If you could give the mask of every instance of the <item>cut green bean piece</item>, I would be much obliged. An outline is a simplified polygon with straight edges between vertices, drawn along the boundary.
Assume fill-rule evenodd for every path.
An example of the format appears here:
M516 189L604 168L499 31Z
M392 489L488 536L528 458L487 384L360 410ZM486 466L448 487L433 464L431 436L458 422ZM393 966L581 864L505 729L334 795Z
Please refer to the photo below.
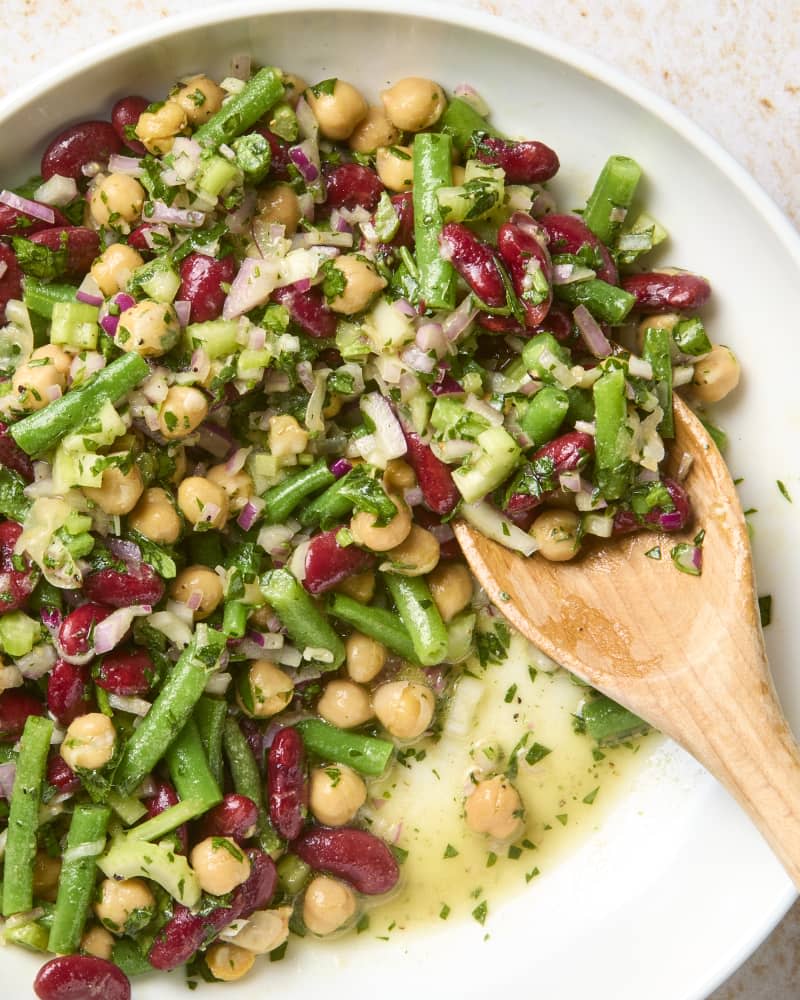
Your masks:
M225 602L223 614L222 630L226 636L233 638L242 638L245 634L247 630L247 619L251 608L239 601L234 600Z
M207 800L199 798L187 798L169 807L150 819L126 831L124 835L127 839L151 842L159 841L185 823L197 818L208 810Z
M195 799L204 803L205 807L202 811L207 810L222 800L222 792L209 766L196 723L191 717L186 723L178 736L167 749L165 757L173 784L181 800Z
M598 486L605 499L614 500L624 495L629 487L631 466L630 457L631 431L627 424L626 380L623 372L617 369L608 371L594 384L593 391L595 406L595 463Z
M8 820L4 870L6 874L3 892L3 917L32 909L33 904L33 864L36 853L40 803L53 724L50 720L37 716L29 716L25 722L17 762Z
M299 732L308 751L323 760L347 765L365 775L378 776L384 772L394 749L393 744L385 740L344 730L318 719L308 719L297 723L295 727Z
M287 569L277 569L269 572L262 578L261 589L265 599L275 612L295 645L302 651L307 649L320 651L320 659L316 660L323 670L335 670L341 666L345 658L344 644L325 617L319 610L305 589Z
M582 728L601 746L613 745L647 732L650 728L646 722L622 706L602 694L583 704L577 717Z
M672 398L672 363L670 346L672 337L670 331L664 328L648 327L645 334L644 345L644 358L650 362L656 384L656 393L664 415L659 425L659 430L663 438L674 438L674 424Z
M221 109L194 133L193 138L205 148L217 149L221 144L229 144L264 116L284 95L281 70L269 66L261 69L251 78L240 92L230 97L224 104Z
M448 647L448 636L446 628L426 582L422 577L407 577L386 573L382 577L395 603L401 620L409 633L418 660L425 666L437 665L445 659Z
M335 477L330 471L325 460L319 460L314 465L290 475L280 483L268 490L263 498L265 503L264 519L267 524L283 523L300 503L308 496L330 486L335 482Z
M58 886L58 892L48 946L50 951L61 955L70 954L76 951L80 942L93 897L97 871L96 860L105 850L107 828L111 812L109 807L89 804L79 805L75 807L67 836L66 845Z
M366 635L380 642L393 652L412 663L421 665L416 653L410 635L396 614L385 609L364 605L344 594L334 593L329 597L328 610L332 615Z
M24 280L23 297L23 302L29 310L37 315L48 319L52 317L53 307L57 302L75 302L77 290L76 286L41 281L28 275Z
M451 150L452 144L449 134L417 133L413 145L413 196L416 260L418 272L419 295L427 307L437 309L453 309L455 305L456 274L452 264L440 255L439 237L444 223L437 195L438 188L452 186Z
M590 279L555 286L554 290L556 297L574 307L581 304L585 306L596 320L618 326L623 322L635 304L635 297L623 289L598 279Z
M633 200L642 172L637 162L629 157L615 155L608 159L587 202L583 216L583 220L590 230L608 246L613 246L624 224L627 212Z
M223 762L222 751L223 731L227 710L227 703L222 700L203 695L199 700L194 712L194 716L210 770L218 784L222 787L223 777Z
M112 962L119 967L126 976L131 977L144 974L154 970L147 958L134 941L128 938L116 939L112 948Z
M533 447L539 447L552 439L556 435L568 412L570 403L567 393L562 389L552 386L544 386L533 396L520 422L523 429L530 439Z
M497 137L502 137L501 133L492 126L467 102L460 98L454 97L450 101L439 121L438 126L441 131L447 133L451 138L454 146L461 154L470 144L474 133L478 132Z
M273 857L278 857L283 852L284 843L271 824L265 805L262 779L258 764L238 723L234 718L228 717L225 722L224 731L224 747L235 790L238 794L248 797L256 803L259 812L258 825L258 837L261 847Z
M325 530L348 517L354 506L353 500L344 495L348 481L354 475L352 470L330 486L319 496L303 507L298 516L300 523L305 527L315 527L319 526Z

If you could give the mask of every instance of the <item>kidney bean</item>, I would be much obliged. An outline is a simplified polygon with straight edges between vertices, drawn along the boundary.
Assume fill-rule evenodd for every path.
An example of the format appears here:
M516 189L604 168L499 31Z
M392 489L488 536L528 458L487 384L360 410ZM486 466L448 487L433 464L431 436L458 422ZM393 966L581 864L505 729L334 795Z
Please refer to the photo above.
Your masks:
M572 315L569 309L562 303L554 301L541 324L527 332L532 336L542 332L550 332L560 343L566 343L573 339L575 335Z
M280 835L288 840L292 840L299 836L307 817L308 809L309 789L303 741L296 729L285 727L277 732L270 747L267 764L267 769L270 819Z
M645 527L670 533L682 530L687 527L693 517L690 499L684 487L674 479L665 478L663 482L670 496L674 509L668 512L662 507L658 507L641 517L631 510L620 510L615 515L613 525L613 534L618 535L633 533Z
M22 532L22 526L11 520L0 523L0 613L14 611L23 606L37 584L40 572L25 554L20 557L14 555L14 548ZM21 557L23 569L19 569Z
M610 284L617 285L619 281L618 270L609 250L602 242L585 224L579 217L567 214L551 214L544 217L538 221L549 237L549 250L551 255L564 254L576 254L586 245L597 251L602 260L602 266L597 269L597 277Z
M76 718L91 711L94 705L90 683L90 672L88 666L80 666L59 659L52 669L48 679L47 694L47 704L50 712L62 727L67 727Z
M443 516L452 512L460 500L460 495L448 466L435 455L429 445L421 440L418 434L403 428L408 448L406 457L414 470L426 505L436 514Z
M289 166L290 162L289 151L291 144L265 128L255 130L268 141L271 151L271 157L269 175L271 179L280 180L286 180L290 178Z
M271 299L287 309L292 320L300 326L309 335L316 338L328 338L335 336L337 321L336 316L329 308L320 287L314 286L305 291L300 291L294 284L273 290Z
M143 696L149 692L156 669L148 652L142 649L131 649L127 650L116 650L103 658L96 681L97 685L107 691L120 696Z
M681 311L697 309L707 302L711 293L710 285L704 277L687 272L645 272L625 276L622 280L622 287L636 298L635 310L646 313L676 310Z
M538 237L542 232L538 223L525 213L515 212L510 221L501 226L498 232L498 251L508 270L515 291L524 309L526 326L532 328L542 323L552 305L552 265L548 251ZM539 292L532 286L532 276L536 270L540 271L547 283L547 293Z
M123 144L111 123L103 121L87 121L69 127L54 138L43 153L40 170L42 177L46 180L56 174L80 180L82 176L82 166L94 162L105 164L111 155L120 152Z
M62 654L66 658L78 657L89 652L91 646L89 638L94 626L105 619L111 613L109 608L96 603L86 603L74 609L63 620L59 628L58 637L58 645Z
M19 447L10 435L6 424L0 421L0 465L7 467L17 473L28 482L33 481L33 465L31 460Z
M204 322L216 319L221 315L226 293L220 285L232 282L236 269L234 257L229 256L218 259L201 253L191 253L181 262L180 269L181 282L177 295L177 299L190 301L190 322Z
M164 595L164 584L152 567L145 563L129 564L125 572L109 569L100 570L87 576L84 581L84 593L90 600L99 601L116 608L138 605L156 605Z
M148 818L154 818L172 806L176 805L180 801L174 788L168 781L155 779L155 793L144 801L147 809ZM180 843L180 853L187 854L189 838L187 825L183 824L174 831Z
M136 125L140 116L151 103L144 97L132 95L118 100L112 109L111 116L112 126L122 144L141 156L146 154L146 149L140 141L130 138L127 133L128 128Z
M144 235L157 226L153 223L144 222L132 230L127 239L128 244L138 251L144 258L148 255L153 255L155 252L149 245Z
M210 837L229 837L240 843L254 835L258 818L258 807L253 800L245 796L233 793L226 794L222 801L205 814L199 825L199 839Z
M6 244L0 243L0 264L6 264L5 269L0 277L0 321L5 321L5 311L8 301L12 299L20 299L22 295L22 273L12 248Z
M480 326L494 333L511 334L517 336L530 337L531 333L528 329L521 326L513 316L501 316L484 313L479 313L477 320Z
M54 225L62 225L69 226L69 221L56 207L48 206L54 215L54 223L49 223L8 205L0 204L0 236L9 236L14 235L26 237L33 233Z
M226 926L235 919L247 917L257 910L265 908L271 900L277 884L277 873L272 859L262 851L255 849L246 850L251 866L251 873L247 880L233 891L230 906L216 909L205 915L196 915L180 904L174 907L172 917L156 936L148 957L151 964L157 969L170 970L186 963L199 948L208 943Z
M317 826L306 831L292 846L292 850L315 871L324 871L341 878L358 891L368 895L382 894L393 888L399 879L399 869L397 861L386 843L367 831L349 827L331 828Z
M30 236L30 241L45 246L54 251L66 250L66 261L65 276L72 279L82 278L89 271L94 260L100 253L99 236L94 230L84 227L60 226L39 231Z
M77 775L70 767L59 753L55 752L49 758L47 764L46 779L49 784L56 788L59 793L66 794L73 794L81 788L81 782Z
M311 540L306 554L305 567L306 575L302 585L313 595L317 596L329 590L349 576L371 569L375 561L374 555L353 545L342 547L337 541L338 530L334 529L314 536Z
M375 210L384 188L378 176L373 170L356 163L347 163L336 167L326 175L326 198L325 205L326 209L341 208L353 209L361 206L371 212Z
M0 693L0 742L15 742L21 735L27 718L32 715L40 716L44 715L44 706L37 699L20 688L11 688Z
M588 434L576 431L571 431L545 444L535 452L530 461L534 466L543 459L552 461L552 472L548 472L548 476L557 482L560 473L575 471L586 457L594 454L594 438ZM509 515L519 514L537 508L549 498L559 492L560 487L556 486L538 496L526 493L514 493L507 501L504 508Z
M97 997L106 1000L131 1000L131 988L129 980L119 967L110 961L90 955L67 955L53 958L40 967L34 981L34 991L41 1000L92 1000Z
M489 306L500 308L506 305L506 292L496 254L489 245L479 240L471 230L459 223L446 223L439 236L440 253L443 258L450 261L456 270L480 299Z
M511 184L535 184L542 183L552 178L557 172L560 165L558 155L550 148L539 141L527 141L517 142L490 136L482 136L475 144L475 155L481 162L502 167L505 172L505 182Z

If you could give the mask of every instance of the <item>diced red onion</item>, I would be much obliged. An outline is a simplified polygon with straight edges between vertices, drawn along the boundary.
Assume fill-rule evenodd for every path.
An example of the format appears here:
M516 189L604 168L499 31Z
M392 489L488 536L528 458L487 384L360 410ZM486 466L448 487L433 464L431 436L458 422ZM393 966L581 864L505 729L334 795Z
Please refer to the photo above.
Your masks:
M225 672L218 672L211 675L206 684L204 689L204 693L219 696L224 696L232 680L232 674Z
M340 458L332 463L330 467L331 473L338 479L342 477L352 470L353 466L346 458Z
M205 213L199 211L174 208L159 200L154 200L152 213L149 217L149 221L181 226L187 228L198 228L202 227L206 219Z
M220 460L227 460L233 447L237 443L228 431L217 424L209 422L205 422L201 425L199 437L199 446Z
M436 396L453 395L462 395L466 392L461 385L447 372L443 371L441 377L429 387L432 394Z
M220 512L221 508L216 504L212 503L208 503L203 505L200 518L201 521L210 524L216 519Z
M653 370L650 362L642 358L633 355L629 358L628 367L628 371L631 376L649 379L653 379Z
M266 344L266 331L258 327L252 327L249 332L247 345L249 350L258 351L262 350Z
M470 393L466 399L464 405L466 409L477 414L482 417L494 426L500 426L503 422L503 414L489 404Z
M596 431L595 423L590 421L575 421L574 430L594 436Z
M530 214L537 219L552 213L556 210L557 205L554 197L549 191L541 190L535 194L530 210Z
M119 292L113 296L112 300L119 308L121 313L131 308L136 304L136 300L130 295L123 292Z
M16 762L7 762L0 765L0 797L10 800L12 793L16 775Z
M55 221L55 215L51 207L39 203L22 197L10 191L3 189L0 193L0 203L5 204L14 209L52 225Z
M285 392L289 390L291 384L288 373L274 370L269 370L266 374L264 382L264 392Z
M333 251L337 248L350 248L353 244L353 237L351 233L339 232L321 231L315 230L299 233L292 237L292 249L307 249L313 247L318 247L320 252L328 250L328 256L337 256Z
M581 304L574 309L572 315L581 336L590 352L596 357L601 358L609 356L612 352L611 345L597 322L587 309L585 305Z
M305 219L313 222L315 214L315 203L311 192L306 191L297 196L298 204L301 214L301 218Z
M418 506L423 503L424 498L422 490L419 486L404 489L403 494L405 502L411 507Z
M296 364L296 370L298 378L305 390L310 393L314 391L315 385L311 363L307 360Z
M146 716L152 706L150 702L138 697L117 695L112 693L108 695L108 701L111 708L115 710L121 711L141 717Z
M176 300L172 303L176 313L181 327L185 327L189 324L191 309L191 303L187 300Z
M461 83L456 86L454 90L454 95L463 99L482 117L486 117L490 110L488 105L484 99L476 89L468 83Z
M441 545L451 540L455 537L452 527L447 523L429 526L428 530L437 540Z
M580 472L576 471L563 472L559 474L559 482L562 489L567 492L576 493L580 492L582 488L582 482Z
M3 259L0 263L0 277L1 279L8 269L8 263Z
M255 190L248 189L245 194L241 203L237 208L226 216L226 222L230 231L235 234L241 234L245 232L255 211L257 198Z
M57 658L55 649L50 642L42 642L33 647L31 651L15 660L16 667L25 679L37 679L45 675L54 665Z
M462 302L455 311L451 312L441 325L446 340L451 343L455 341L470 325L479 311L473 306L472 297L468 295Z
M293 284L289 287L301 294L304 294L310 290L311 286L311 282L309 278L303 278Z
M108 166L110 171L134 177L139 177L144 175L144 170L141 165L141 160L138 158L126 156L118 154L112 154L108 162Z
M310 106L302 94L297 103L295 110L295 114L297 118L299 134L304 138L316 141L318 133L318 123Z
M412 345L404 350L401 356L401 360L410 368L415 371L425 373L431 373L436 365L436 359L416 345Z
M318 165L314 162L316 150L315 145L309 138L299 144L289 148L288 155L290 160L297 168L306 183L311 184L318 180L320 173Z
M267 302L278 281L278 270L275 261L267 259L244 258L223 306L223 319L233 319Z
M210 374L211 366L211 361L206 351L202 348L196 348L193 352L190 360L191 372L197 382L204 384ZM153 400L153 402L159 402L162 400Z
M104 301L103 297L100 295L93 295L79 288L76 293L76 300L93 306L98 307L102 305Z
M68 204L78 196L78 188L74 178L56 174L51 176L48 180L38 187L34 193L35 201L50 206L62 207Z
M99 655L109 652L115 648L124 638L131 626L134 618L151 614L152 608L148 605L140 605L117 609L102 621L95 624L93 634L94 654Z
M56 633L60 627L62 619L60 610L56 608L52 608L42 607L40 614L40 619L47 629L52 633Z
M447 341L443 332L442 325L438 323L424 323L417 331L415 338L416 343L419 348L424 351L435 351L437 358L441 359L447 352Z
M388 401L379 392L372 392L361 397L360 404L362 411L372 422L375 428L375 436L378 442L383 456L387 461L404 455L407 451L407 444L401 427Z
M397 300L393 303L394 308L398 310L402 314L409 317L414 318L417 316L417 312L407 299L402 298Z
M247 458L252 448L237 448L225 464L226 471L231 475L236 475L244 466Z
M264 502L261 498L253 498L247 502L237 518L237 523L242 530L247 531L251 529L263 510Z
M101 306L104 301L104 297L96 281L91 273L87 273L77 290L76 295L76 300L95 306Z
M668 532L680 530L684 525L684 515L678 510L666 513L663 513L658 516L658 522L661 529Z
M46 393L48 398L51 403L62 396L62 388L58 385L52 385L46 388Z
M113 337L115 335L119 322L119 315L106 314L105 316L101 317L100 324L103 329L108 335Z
M200 608L203 598L203 591L192 591L186 601L184 602L189 609L194 612Z
M160 250L164 248L165 243L171 243L172 239L170 231L166 225L161 224L149 225L143 230L143 239L150 250ZM158 240L156 243L156 236Z
M108 540L108 548L116 557L128 563L132 563L136 564L142 561L142 554L138 545L134 542L116 537L113 537Z

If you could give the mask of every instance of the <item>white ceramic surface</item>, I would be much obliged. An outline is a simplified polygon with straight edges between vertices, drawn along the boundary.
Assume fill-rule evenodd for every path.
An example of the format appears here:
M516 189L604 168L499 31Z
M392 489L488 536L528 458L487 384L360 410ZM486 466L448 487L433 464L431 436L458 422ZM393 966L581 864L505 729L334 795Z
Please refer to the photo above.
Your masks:
M429 5L405 4L405 15L352 15L322 3L312 22L303 13L261 16L272 4L248 8L235 4L197 28L186 18L157 41L162 29L154 25L135 36L106 48L106 61L78 60L14 96L12 106L0 115L2 132L15 138L0 151L0 177L18 179L27 171L13 167L14 159L32 157L43 137L69 119L104 111L115 98L133 89L160 94L177 75L197 68L224 71L228 52L248 50L315 78L341 73L374 94L384 82L414 72L433 76L450 86L468 78L486 95L501 127L543 138L559 151L564 167L555 187L568 203L580 204L607 153L622 150L640 159L649 175L647 203L674 233L669 260L708 274L718 294L711 330L737 350L748 373L742 392L721 417L731 435L731 466L746 479L742 489L745 506L758 507L756 556L762 592L775 593L775 618L767 637L779 689L796 728L800 722L800 682L792 677L791 649L797 648L798 624L792 620L789 598L800 582L791 554L800 539L797 521L774 485L781 478L800 497L800 484L787 459L800 419L790 366L779 362L791 353L793 332L785 317L797 313L800 251L796 234L738 167L675 112L589 59L502 22L460 14L458 26L437 21ZM783 913L793 896L788 881L759 838L724 793L683 754L659 754L615 816L580 852L515 899L493 910L485 931L472 924L392 936L388 943L362 936L349 949L298 946L285 962L265 968L264 985L292 997L323 989L332 1000L370 995L377 987L387 999L417 993L479 997L498 987L572 998L590 992L601 1000L686 1000L703 997L738 964ZM3 969L24 992L35 964L24 956L5 951ZM163 979L136 989L142 998L165 995ZM254 988L252 980L226 990L226 997L246 996Z

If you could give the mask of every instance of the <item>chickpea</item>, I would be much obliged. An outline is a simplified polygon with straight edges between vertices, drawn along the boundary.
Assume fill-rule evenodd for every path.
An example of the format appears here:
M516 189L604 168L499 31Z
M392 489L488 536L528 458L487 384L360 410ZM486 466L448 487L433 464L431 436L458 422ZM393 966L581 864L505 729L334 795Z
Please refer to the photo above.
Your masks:
M36 897L52 902L56 899L58 884L62 863L60 858L54 858L40 850L36 855L33 867L33 892Z
M84 487L84 494L106 513L112 515L128 514L137 504L144 490L144 484L137 465L132 464L128 471L112 466L102 472L101 487Z
M291 907L281 907L276 909L258 910L250 915L244 928L235 935L235 943L237 947L242 948L254 954L266 954L283 944L287 940L289 933L289 921L292 911Z
M386 648L378 641L354 630L345 642L346 656L346 667L349 678L358 683L368 683L378 675L385 665L387 654Z
M259 629L268 630L270 622L274 614L273 610L268 604L264 604L256 608L250 613L249 620L250 624Z
M393 459L388 462L384 475L384 481L388 488L402 489L415 487L417 483L416 475L412 467L402 459Z
M294 108L302 95L308 88L308 83L305 79L298 75L290 72L283 73L284 95L283 100L288 103Z
M65 762L74 770L80 769L95 770L104 766L113 757L116 741L116 731L110 719L102 713L91 713L78 717L69 725L60 748L60 753Z
M150 920L155 907L155 897L146 882L140 878L131 878L119 881L107 877L100 885L98 901L94 903L94 912L101 924L113 933L121 934L141 928Z
M394 681L382 685L375 690L372 697L374 711L380 722L393 737L403 740L413 740L422 735L431 723L435 709L435 697L430 688L423 684L411 681Z
M205 838L192 849L190 858L192 866L203 890L213 895L224 895L243 883L249 878L251 867L248 857L231 838L214 836Z
M179 538L181 531L181 520L175 509L169 494L162 487L152 487L146 490L128 517L128 526L156 543L171 545Z
M413 184L413 168L412 147L395 145L390 147L380 147L376 153L376 170L381 181L389 190L400 193L410 190Z
M349 680L334 679L327 684L324 691L317 704L317 712L328 722L343 729L353 728L362 725L374 716L368 692L360 685Z
M175 136L186 128L187 118L184 108L174 100L167 100L156 112L143 112L140 116L134 129L137 138L143 143L148 151L156 155L161 155L171 150Z
M34 350L28 362L29 366L32 362L46 359L51 363L59 374L63 376L67 376L70 370L72 362L72 356L61 347L54 344L48 344Z
M183 445L173 445L167 448L168 456L174 461L174 473L169 481L175 486L179 485L183 478L185 477L188 466L188 462L185 449Z
M446 107L446 99L442 88L432 80L416 77L409 77L400 80L390 88L382 92L381 96L388 118L401 131L417 132L430 127L437 122Z
M507 841L515 839L524 829L522 801L515 787L504 776L497 776L480 781L466 800L465 807L466 822L469 828L475 832L485 834L498 841Z
M218 941L210 946L205 954L205 961L208 968L214 978L220 981L229 982L236 981L244 977L253 967L255 960L255 955L251 952L234 944Z
M242 697L241 688L237 698L238 704L247 715L257 718L266 718L276 715L286 707L293 696L294 684L291 678L269 660L256 660L250 666L244 678L245 695L249 697L247 701Z
M203 565L193 565L181 571L172 582L170 589L170 595L177 602L187 604L194 598L193 605L199 593L200 599L198 606L193 609L193 617L195 621L201 621L210 616L223 600L223 584L217 573Z
M306 926L312 933L322 936L330 934L346 925L354 917L357 907L356 897L352 889L344 883L324 875L320 875L313 878L306 889L303 904L303 919Z
M206 396L195 387L175 385L170 387L159 409L158 420L160 431L166 439L182 439L193 433L208 415L208 404Z
M580 522L580 516L572 510L547 510L538 516L531 529L531 533L539 546L538 551L546 559L557 562L570 560L578 553L580 544L577 534Z
M306 449L308 442L308 432L300 426L297 420L290 415L284 414L269 418L269 448L272 455L279 460L289 459L294 460L296 455L300 454Z
M371 602L375 592L376 582L375 575L371 570L366 572L352 575L339 583L335 589L340 592L354 599L366 604Z
M111 959L115 939L108 930L99 925L94 925L85 931L80 943L80 949L82 953L107 960Z
M229 498L230 509L234 512L239 512L253 495L254 491L254 484L250 475L243 469L236 473L232 474L227 471L225 464L220 464L208 470L207 477L210 481L222 487L226 492Z
M710 353L696 362L693 379L691 384L694 398L701 403L714 403L723 399L738 385L740 378L740 366L737 358L729 348L723 345L714 345Z
M380 147L387 147L395 145L400 139L400 133L389 120L383 108L378 106L370 106L366 115L355 128L349 139L349 147L355 152L366 154L373 153Z
M293 189L287 183L280 183L269 186L258 195L258 219L265 225L284 225L285 236L291 236L296 232L301 218L301 212L299 200Z
M104 296L108 297L126 288L132 272L143 265L144 261L140 254L132 247L121 243L111 244L94 262L90 272Z
M435 536L429 531L416 525L412 525L410 533L402 543L387 551L387 556L392 564L392 572L405 576L419 576L431 572L439 562L440 552L440 545Z
M319 822L329 826L344 826L352 820L366 800L367 791L364 781L350 768L338 764L325 768L319 767L312 770L310 784L310 809Z
M325 93L317 87L311 87L305 91L305 96L319 125L321 134L326 138L339 141L348 139L358 124L367 114L368 106L359 91L347 82L337 79L333 84L332 93Z
M468 569L461 563L445 563L438 566L430 575L427 581L434 601L444 622L448 623L460 612L470 605L473 590L472 579Z
M329 304L332 311L345 315L352 315L365 309L379 291L386 286L386 280L378 274L367 260L356 254L346 254L333 259L332 268L337 270L345 277L345 284L342 292L333 298Z
M119 318L116 338L116 342L125 352L136 352L145 357L158 357L169 351L177 342L180 332L180 324L173 305L144 300L123 311Z
M146 195L146 192L138 180L126 174L110 173L93 189L89 203L90 211L93 219L99 225L114 225L120 222L130 223L140 218Z
M355 514L350 520L350 529L356 544L381 552L389 551L402 543L410 534L412 526L412 517L409 507L395 494L388 494L397 507L397 514L384 526L376 525L376 516L370 512L362 511Z
M35 357L38 352L34 352L29 362L20 366L14 374L12 384L16 405L26 412L38 411L45 407L54 399L61 395L66 385L65 374L61 372L54 358L42 355Z
M221 108L225 93L214 81L203 75L193 77L171 95L170 99L181 107L185 114L188 123L195 127L204 124Z
M648 328L666 329L671 332L681 318L679 314L675 313L664 313L651 315L646 317L638 324L636 332L636 342L637 350L640 355L643 353L645 335Z
M183 480L178 488L178 506L188 522L193 525L203 524L221 531L227 521L229 512L228 495L220 485L198 476L191 476Z

